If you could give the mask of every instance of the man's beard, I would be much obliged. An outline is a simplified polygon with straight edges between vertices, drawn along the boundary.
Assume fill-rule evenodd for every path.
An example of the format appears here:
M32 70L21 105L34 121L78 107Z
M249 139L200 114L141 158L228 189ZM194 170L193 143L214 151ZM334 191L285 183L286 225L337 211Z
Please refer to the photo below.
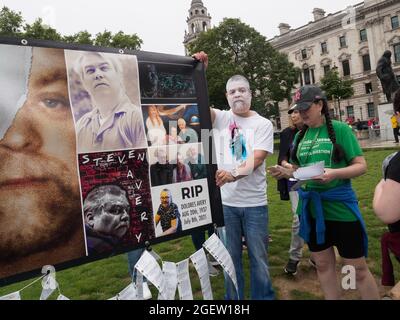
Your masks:
M248 106L245 102L245 101L240 100L232 103L232 111L235 113L242 114L248 112L250 110L250 106Z
M9 154L0 152L0 156L2 160L0 164L0 181L10 176L10 172L18 172L23 176L43 179L43 184L29 188L16 188L7 190L5 186L0 187L0 261L11 261L16 258L40 252L45 252L69 240L79 229L82 224L78 179L76 171L71 172L65 164L58 160L48 157L31 155L14 157Z

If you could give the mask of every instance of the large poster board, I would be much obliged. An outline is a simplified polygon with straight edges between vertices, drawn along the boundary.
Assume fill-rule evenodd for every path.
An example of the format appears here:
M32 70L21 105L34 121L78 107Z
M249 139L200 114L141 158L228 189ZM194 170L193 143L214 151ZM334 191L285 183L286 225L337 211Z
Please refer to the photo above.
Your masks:
M58 270L103 258L144 246L146 242L153 244L190 234L195 230L205 229L211 225L224 225L219 191L214 182L216 167L209 163L213 148L208 135L202 142L202 129L211 130L211 121L208 106L207 87L203 67L191 58L137 51L127 52L116 49L69 45L43 41L26 41L2 38L0 44L0 286L36 275L44 265L54 265Z

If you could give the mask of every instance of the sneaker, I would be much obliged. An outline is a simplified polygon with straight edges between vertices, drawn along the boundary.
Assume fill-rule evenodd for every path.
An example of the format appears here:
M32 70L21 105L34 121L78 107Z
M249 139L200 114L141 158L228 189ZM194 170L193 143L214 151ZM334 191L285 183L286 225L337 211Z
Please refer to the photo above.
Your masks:
M144 300L148 300L152 299L152 294L150 290L147 282L143 282L143 298Z
M289 259L288 263L287 264L284 268L285 273L292 275L296 275L297 273L297 267L299 263L300 262L295 260Z
M219 275L220 271L215 268L211 263L209 260L208 262L209 276L214 277Z
M316 268L316 264L315 261L310 258L309 257L308 263L309 263L311 267Z

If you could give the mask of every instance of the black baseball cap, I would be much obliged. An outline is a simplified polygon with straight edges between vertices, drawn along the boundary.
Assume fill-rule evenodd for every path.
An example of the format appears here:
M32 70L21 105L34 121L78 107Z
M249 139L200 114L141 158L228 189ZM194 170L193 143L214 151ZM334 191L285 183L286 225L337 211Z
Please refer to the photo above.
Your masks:
M308 85L301 87L296 93L294 98L295 106L295 110L306 110L311 106L313 102L320 100L326 100L326 96L324 92L318 87L313 85Z

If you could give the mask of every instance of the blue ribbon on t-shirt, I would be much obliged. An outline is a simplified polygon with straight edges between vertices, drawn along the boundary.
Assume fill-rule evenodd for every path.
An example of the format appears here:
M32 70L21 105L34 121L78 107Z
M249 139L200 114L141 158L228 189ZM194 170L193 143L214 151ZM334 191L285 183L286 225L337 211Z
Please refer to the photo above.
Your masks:
M316 226L317 244L321 244L325 243L325 220L323 212L322 201L342 202L346 205L356 217L361 224L363 231L364 249L365 257L368 257L368 240L365 223L358 206L358 201L350 182L346 182L345 184L323 192L311 191L306 191L302 189L299 189L299 196L302 200L302 204L300 216L300 229L299 234L306 242L310 242L310 234L311 230L309 206L309 202L312 201L316 210Z

